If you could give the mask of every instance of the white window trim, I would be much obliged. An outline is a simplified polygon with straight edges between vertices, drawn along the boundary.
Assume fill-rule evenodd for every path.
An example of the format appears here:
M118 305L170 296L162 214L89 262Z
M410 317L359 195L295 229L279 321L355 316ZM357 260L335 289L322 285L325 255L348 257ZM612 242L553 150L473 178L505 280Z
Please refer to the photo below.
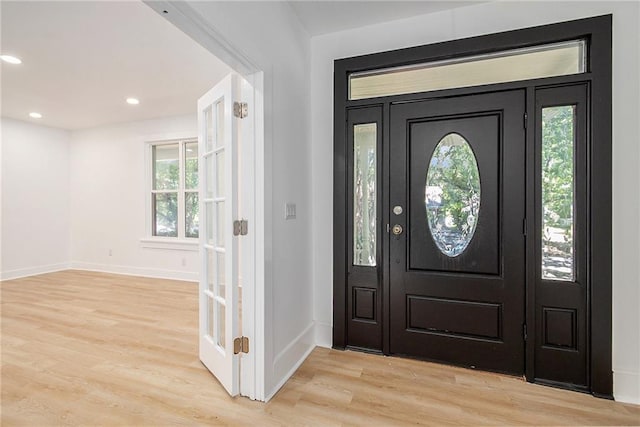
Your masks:
M185 208L184 204L185 194L184 184L185 180L184 153L184 143L198 143L197 136L175 138L156 140L148 140L144 141L145 181L145 237L140 239L140 245L142 248L153 249L176 250L198 252L198 246L199 238L196 237L190 238L185 237ZM152 162L153 158L152 151L154 146L175 144L179 145L179 153L180 177L178 190L172 190L178 193L178 224L177 222L178 233L178 237L153 236L152 231L153 225L152 212L153 172L153 167ZM194 191L199 193L199 188Z
M158 237L154 236L152 237L140 239L140 244L142 248L154 249L177 250L194 252L198 252L198 239L194 237L195 243L189 240L169 237Z

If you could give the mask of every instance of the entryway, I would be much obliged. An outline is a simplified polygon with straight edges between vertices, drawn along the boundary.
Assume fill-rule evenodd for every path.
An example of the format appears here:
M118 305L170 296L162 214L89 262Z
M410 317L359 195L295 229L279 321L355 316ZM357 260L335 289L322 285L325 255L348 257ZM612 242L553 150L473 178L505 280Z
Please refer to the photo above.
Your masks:
M334 268L334 346L417 358L524 376L529 380L607 396L611 395L611 263L593 263L594 259L610 260L610 157L611 145L610 122L610 16L606 16L335 61ZM606 296L605 301L593 303L595 295Z

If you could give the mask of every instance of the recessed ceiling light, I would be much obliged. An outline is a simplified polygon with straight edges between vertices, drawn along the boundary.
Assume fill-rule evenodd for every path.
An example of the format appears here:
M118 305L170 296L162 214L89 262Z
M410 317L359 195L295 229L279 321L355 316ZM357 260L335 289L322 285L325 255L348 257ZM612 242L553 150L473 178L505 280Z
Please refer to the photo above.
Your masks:
M21 64L22 62L19 58L9 55L0 55L0 59L4 61L5 62L12 64Z
M131 105L137 105L141 102L136 98L131 97L126 99L126 102Z
M38 119L42 118L42 114L41 114L37 112L32 112L28 115L32 118Z

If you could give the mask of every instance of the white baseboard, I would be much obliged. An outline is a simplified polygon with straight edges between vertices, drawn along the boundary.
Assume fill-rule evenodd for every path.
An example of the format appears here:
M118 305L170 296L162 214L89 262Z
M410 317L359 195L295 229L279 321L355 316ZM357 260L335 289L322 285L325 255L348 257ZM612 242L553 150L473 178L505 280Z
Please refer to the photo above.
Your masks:
M199 274L197 273L181 271L157 269L145 268L128 266L110 265L72 261L70 268L80 270L129 275L154 278L178 280L194 282L198 282L199 278Z
M32 267L7 271L0 272L0 280L4 281L37 275L66 270L70 268L70 263L60 263L58 264L54 264Z
M616 401L635 404L640 404L640 373L625 371L614 371L614 397Z
M265 402L269 401L295 372L306 359L315 347L315 323L311 323L274 358L274 378L277 379L277 384L273 387L271 391L266 394Z
M332 348L332 325L328 323L316 321L315 324L315 342L317 346L327 348Z

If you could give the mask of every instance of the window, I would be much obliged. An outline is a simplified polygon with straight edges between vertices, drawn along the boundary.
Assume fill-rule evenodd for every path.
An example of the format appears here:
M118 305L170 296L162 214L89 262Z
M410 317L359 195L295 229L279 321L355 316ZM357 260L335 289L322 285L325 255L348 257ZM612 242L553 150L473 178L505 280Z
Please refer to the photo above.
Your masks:
M541 188L542 216L541 239L542 280L575 281L574 265L574 208L575 190L574 179L575 125L576 107L571 105L542 108L542 137Z
M434 61L408 66L396 67L353 73L349 75L349 99L354 100L420 92L499 83L582 73L586 71L586 47L585 40L575 40L573 41L549 44L488 54L438 61Z
M195 239L199 237L198 155L198 143L196 139L168 141L149 144L151 164L150 171L150 235L154 237L161 237L181 239Z
M376 154L377 134L377 124L375 123L359 124L354 126L354 181L353 185L354 203L353 215L354 227L354 245L353 249L354 265L365 266L376 266L376 196L377 166Z
M463 253L473 238L478 220L481 201L481 187L480 176L476 157L471 147L466 139L458 133L448 133L438 142L432 155L427 170L425 190L425 203L428 226L435 244L442 253L449 257L455 257Z

